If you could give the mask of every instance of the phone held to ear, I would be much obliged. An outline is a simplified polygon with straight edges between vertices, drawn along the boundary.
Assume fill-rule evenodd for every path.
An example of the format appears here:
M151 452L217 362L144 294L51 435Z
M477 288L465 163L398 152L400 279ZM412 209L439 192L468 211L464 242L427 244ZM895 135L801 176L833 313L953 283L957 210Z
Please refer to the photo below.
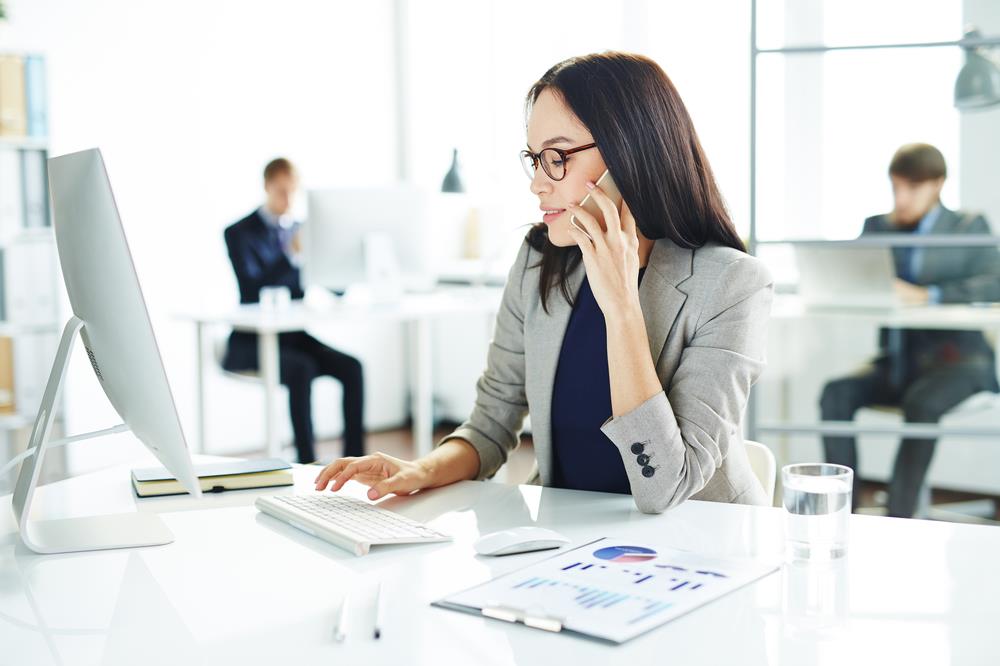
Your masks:
M596 186L600 188L612 201L616 209L620 213L622 206L622 196L616 184L612 178L608 170L606 170L597 181ZM596 201L592 196L592 193L588 193L579 205L596 218L602 229L606 231L607 227L602 211ZM586 234L593 242L593 239L584 227L577 220L575 215L571 215L570 223Z

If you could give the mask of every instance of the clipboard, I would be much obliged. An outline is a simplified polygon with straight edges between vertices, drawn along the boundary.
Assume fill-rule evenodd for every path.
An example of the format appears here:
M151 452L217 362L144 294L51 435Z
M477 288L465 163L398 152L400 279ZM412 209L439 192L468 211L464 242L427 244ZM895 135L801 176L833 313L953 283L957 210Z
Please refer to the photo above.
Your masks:
M432 602L437 607L479 615L557 633L568 633L615 644L623 643L776 571L779 563L703 555L674 548L637 544L630 540L602 537L487 581Z

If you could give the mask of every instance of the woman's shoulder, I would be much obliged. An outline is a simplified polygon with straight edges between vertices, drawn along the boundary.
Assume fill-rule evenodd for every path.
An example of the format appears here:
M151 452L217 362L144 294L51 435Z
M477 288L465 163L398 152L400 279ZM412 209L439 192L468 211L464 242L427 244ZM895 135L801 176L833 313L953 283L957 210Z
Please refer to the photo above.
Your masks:
M741 250L712 242L695 249L682 249L670 242L660 240L669 244L671 250L659 254L664 261L682 263L683 270L676 265L671 268L676 279L676 288L686 295L693 316L700 320L714 315L761 292L770 292L773 286L773 279L770 271L763 261Z
M692 276L706 280L723 280L730 282L760 287L773 283L773 278L770 270L764 261L742 250L711 242L693 251Z
M527 237L522 241L516 256L511 266L508 278L522 280L525 274L534 269L537 270L540 261L542 257L542 253L534 247Z

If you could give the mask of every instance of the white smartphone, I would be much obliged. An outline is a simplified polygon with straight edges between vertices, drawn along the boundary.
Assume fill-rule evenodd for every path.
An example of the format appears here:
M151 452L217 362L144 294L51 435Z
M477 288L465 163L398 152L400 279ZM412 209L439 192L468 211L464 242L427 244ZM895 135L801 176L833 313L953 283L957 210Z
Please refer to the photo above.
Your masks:
M621 211L623 198L616 184L607 169L595 183L611 200L620 214ZM584 198L579 205L596 218L601 226L602 230L606 231L607 228L602 211L597 203L592 197L590 191ZM575 215L571 215L571 223L586 234L593 242L593 239L583 226L577 220Z

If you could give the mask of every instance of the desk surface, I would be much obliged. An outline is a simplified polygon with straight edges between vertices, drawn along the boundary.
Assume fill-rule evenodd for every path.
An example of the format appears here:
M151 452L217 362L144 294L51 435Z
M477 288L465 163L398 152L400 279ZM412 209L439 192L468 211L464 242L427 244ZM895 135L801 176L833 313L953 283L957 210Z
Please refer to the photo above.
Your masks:
M412 321L424 318L453 314L496 311L502 295L502 289L487 287L450 287L424 293L406 294L396 301L353 301L342 298L326 302L321 306L312 306L296 300L279 309L269 309L256 304L242 305L220 310L210 310L180 313L179 318L201 324L227 325L237 329L260 332L282 332L298 330L326 322L368 320Z
M637 513L630 497L468 481L407 498L388 498L386 506L456 535L453 543L379 547L360 559L255 511L251 503L260 491L240 491L194 500L188 497L135 500L124 467L55 483L38 491L36 518L138 509L160 513L177 540L162 547L43 557L27 551L17 540L8 496L0 499L0 664L329 664L552 664L651 663L668 655L670 664L998 664L1000 645L993 635L1000 623L1000 579L994 568L1000 557L1000 528L852 515L851 555L834 566L789 567L619 647L431 607L432 600L550 555L535 553L492 559L475 556L471 544L480 533L533 522L560 530L578 545L605 534L709 553L768 558L779 556L783 541L782 510L690 501L660 517ZM381 579L387 594L382 641L371 640L371 589ZM337 607L346 589L353 589L348 641L337 645L332 636ZM296 468L296 486L307 490L317 468ZM363 487L349 483L347 491L361 497Z
M961 304L949 304L891 308L808 307L800 297L792 295L777 295L772 306L771 318L777 320L822 319L834 319L842 321L855 321L874 325L901 328L951 329L1000 329L1000 304L973 305Z

